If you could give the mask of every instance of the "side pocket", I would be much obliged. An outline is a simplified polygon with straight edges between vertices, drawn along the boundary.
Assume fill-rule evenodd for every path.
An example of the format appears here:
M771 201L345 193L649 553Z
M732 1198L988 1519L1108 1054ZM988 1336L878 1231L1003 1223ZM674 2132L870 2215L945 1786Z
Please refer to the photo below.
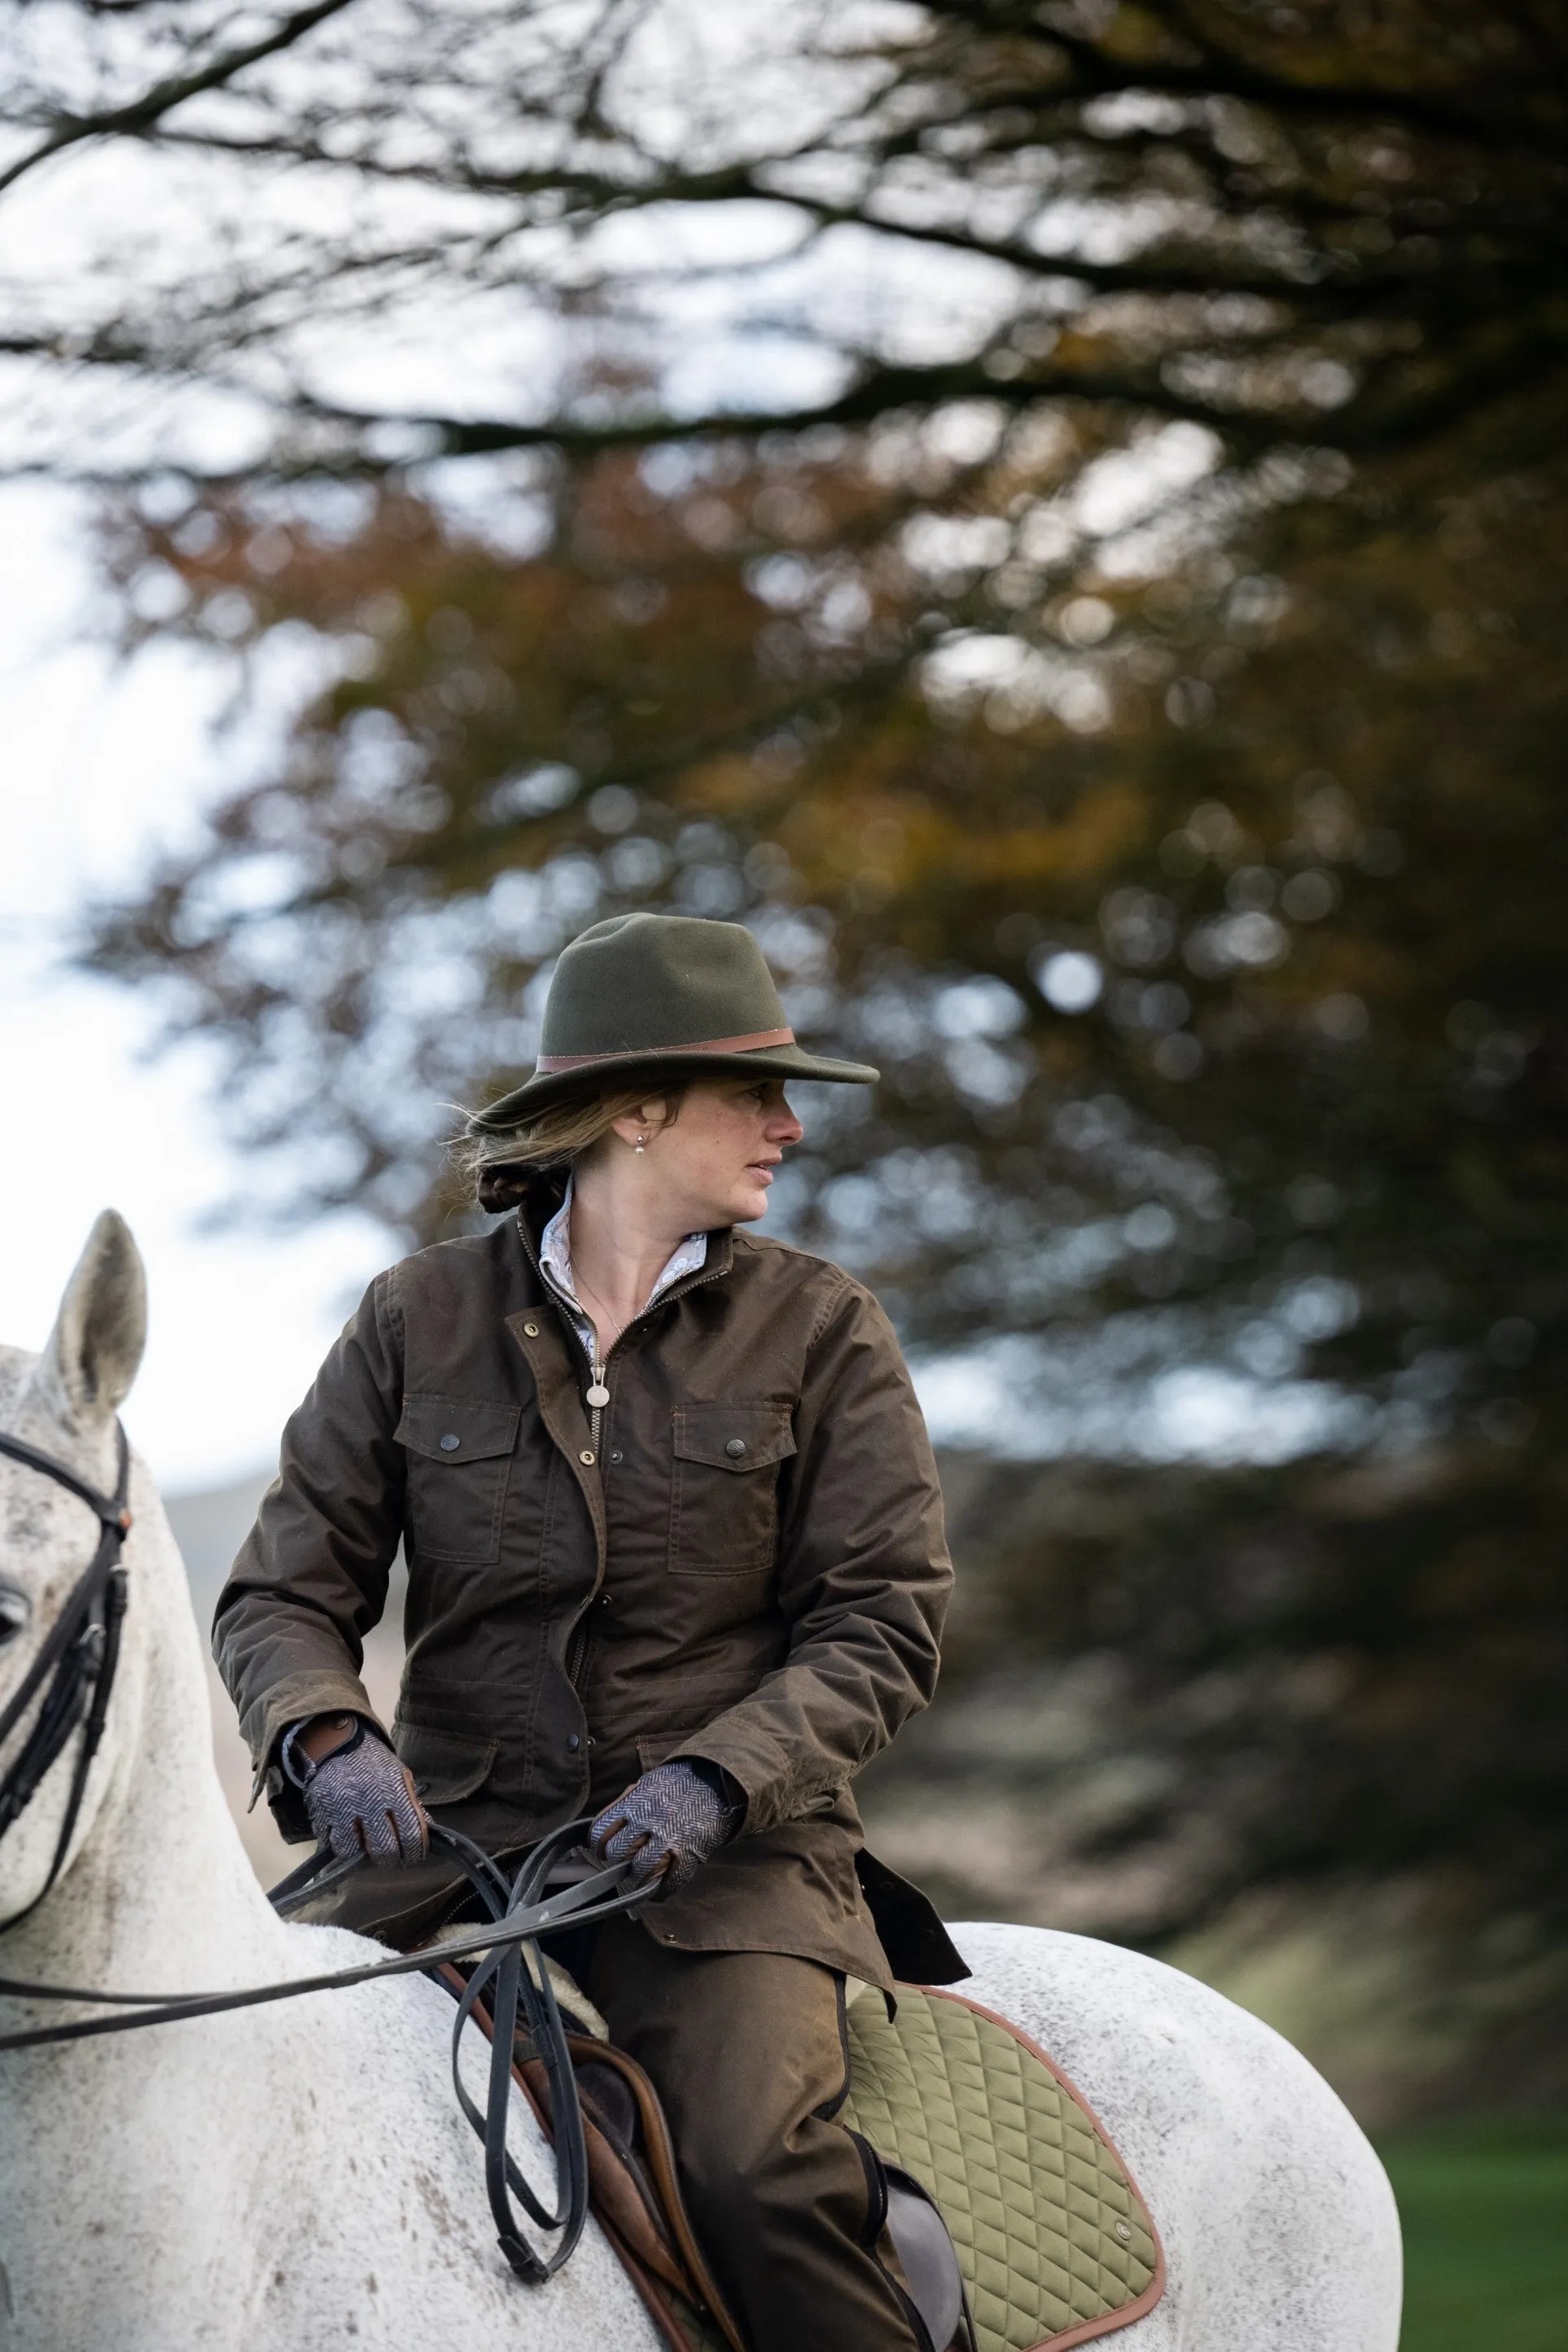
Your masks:
M500 1740L478 1735L454 1733L414 1723L399 1717L393 1725L394 1744L398 1757L413 1775L420 1801L429 1805L452 1804L476 1793L489 1777L499 1754Z

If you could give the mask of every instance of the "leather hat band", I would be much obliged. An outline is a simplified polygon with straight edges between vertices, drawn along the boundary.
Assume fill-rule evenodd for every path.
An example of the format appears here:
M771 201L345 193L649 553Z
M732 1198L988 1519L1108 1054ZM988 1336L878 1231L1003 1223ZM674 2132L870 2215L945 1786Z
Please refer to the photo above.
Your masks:
M628 1045L605 1053L586 1055L540 1055L536 1064L536 1075L551 1075L625 1061L635 1055L638 1061L710 1054L738 1054L795 1044L794 1029L783 1027L766 1031L669 1045L645 1048Z

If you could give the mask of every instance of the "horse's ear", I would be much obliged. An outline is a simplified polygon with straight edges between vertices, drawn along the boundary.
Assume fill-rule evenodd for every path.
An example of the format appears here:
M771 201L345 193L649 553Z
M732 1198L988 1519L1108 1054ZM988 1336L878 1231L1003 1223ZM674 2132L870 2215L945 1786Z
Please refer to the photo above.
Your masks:
M116 1211L100 1212L65 1291L54 1328L37 1369L43 1381L56 1392L70 1418L81 1424L110 1421L132 1384L144 1349L147 1324L144 1265L129 1227Z

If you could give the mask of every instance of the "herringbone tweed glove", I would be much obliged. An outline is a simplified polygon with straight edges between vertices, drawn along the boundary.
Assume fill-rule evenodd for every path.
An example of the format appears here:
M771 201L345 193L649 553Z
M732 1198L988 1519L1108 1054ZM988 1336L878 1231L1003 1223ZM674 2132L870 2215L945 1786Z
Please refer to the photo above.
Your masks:
M708 1762L679 1759L653 1768L598 1814L590 1830L590 1844L608 1863L631 1860L634 1885L650 1886L658 1880L661 1896L685 1885L703 1864L737 1832L745 1808L729 1796L724 1774Z
M427 1826L407 1770L379 1738L368 1733L362 1718L344 1744L316 1763L306 1757L296 1738L303 1725L294 1726L282 1742L280 1759L288 1778L300 1790L310 1827L318 1842L342 1859L362 1854L374 1862L394 1863L419 1860L427 1851Z

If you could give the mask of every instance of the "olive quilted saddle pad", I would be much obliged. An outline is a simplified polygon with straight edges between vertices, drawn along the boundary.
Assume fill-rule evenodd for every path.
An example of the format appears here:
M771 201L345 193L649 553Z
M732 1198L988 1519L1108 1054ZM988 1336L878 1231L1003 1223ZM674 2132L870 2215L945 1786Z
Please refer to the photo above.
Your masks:
M884 2158L912 2175L938 2204L956 2249L981 2352L1060 2352L1131 2324L1151 2310L1163 2290L1166 2272L1158 2236L1143 2200L1100 2124L1068 2081L1018 2028L957 1994L900 1987L897 2019L889 2023L880 1996L866 1992L848 2010L852 2090L840 2116Z

